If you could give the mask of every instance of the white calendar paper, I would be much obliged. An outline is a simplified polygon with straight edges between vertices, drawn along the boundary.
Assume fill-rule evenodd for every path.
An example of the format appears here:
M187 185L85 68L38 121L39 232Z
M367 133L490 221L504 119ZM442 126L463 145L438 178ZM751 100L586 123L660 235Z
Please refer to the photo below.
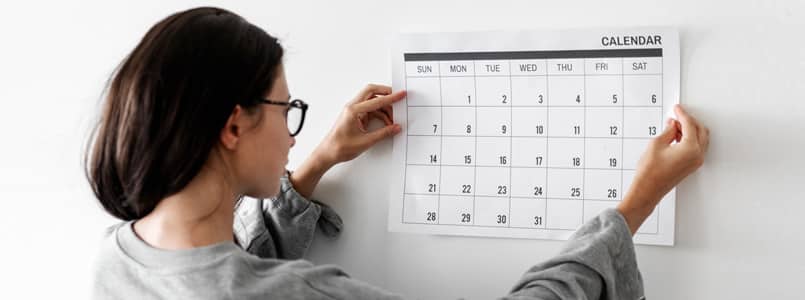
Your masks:
M389 208L389 227L391 231L437 234L565 240L587 220L607 208L615 207L631 184L638 160L651 139L663 131L664 122L679 99L679 55L678 32L667 28L632 28L507 32L441 33L402 34L393 50L393 90L408 90L406 99L394 105L395 120L404 130L393 139L393 167ZM634 236L636 244L674 245L675 191L670 191Z

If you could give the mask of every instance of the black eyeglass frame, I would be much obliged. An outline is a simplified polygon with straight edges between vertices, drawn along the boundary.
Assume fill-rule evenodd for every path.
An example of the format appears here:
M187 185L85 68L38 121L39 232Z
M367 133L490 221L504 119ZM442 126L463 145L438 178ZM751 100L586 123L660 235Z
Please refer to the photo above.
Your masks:
M298 135L302 128L304 124L307 108L308 110L309 105L300 99L296 99L285 102L279 101L275 101L268 99L259 99L262 104L286 106L285 115L287 125L288 112L293 108L301 109L302 113L300 122L298 126L293 133L290 128L288 129L291 137Z

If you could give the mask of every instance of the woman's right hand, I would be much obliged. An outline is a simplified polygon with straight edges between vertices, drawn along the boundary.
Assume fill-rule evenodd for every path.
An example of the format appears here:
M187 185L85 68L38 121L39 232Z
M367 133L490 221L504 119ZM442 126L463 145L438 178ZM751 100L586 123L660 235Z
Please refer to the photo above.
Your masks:
M651 142L639 162L634 180L624 199L617 208L624 217L633 235L643 222L651 213L662 197L686 177L702 165L709 145L709 129L700 124L697 120L688 114L680 105L676 105L675 110L678 120L668 119L665 131Z

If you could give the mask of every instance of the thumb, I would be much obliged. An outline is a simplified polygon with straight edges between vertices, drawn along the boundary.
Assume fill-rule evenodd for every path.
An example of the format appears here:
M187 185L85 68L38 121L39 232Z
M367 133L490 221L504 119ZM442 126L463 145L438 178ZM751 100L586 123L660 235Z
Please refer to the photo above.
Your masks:
M401 128L399 124L393 124L377 129L368 133L367 138L369 145L373 145L380 141L384 139L395 135L401 131Z
M678 133L678 129L676 125L674 120L669 118L666 122L664 131L660 135L656 137L654 141L659 144L665 145L669 144L674 141Z

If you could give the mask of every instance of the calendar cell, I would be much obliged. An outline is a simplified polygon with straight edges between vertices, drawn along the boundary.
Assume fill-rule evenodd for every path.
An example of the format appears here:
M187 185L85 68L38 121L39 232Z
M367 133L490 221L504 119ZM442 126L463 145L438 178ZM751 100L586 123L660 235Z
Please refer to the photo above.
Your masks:
M441 163L441 137L435 136L408 136L407 163L409 164L432 165L437 165Z
M662 74L662 57L634 57L632 58L623 58L623 74L627 75L636 74Z
M404 222L411 223L421 223L438 224L438 206L439 196L421 195L407 195L404 196L403 216Z
M618 107L623 106L623 80L622 76L601 75L599 76L585 76L585 97L587 106L611 106Z
M476 158L475 151L476 141L474 137L442 137L441 144L441 158L440 162L442 165L467 166L474 166Z
M648 144L652 141L649 139L625 139L623 142L623 169L636 169L638 163L640 158L647 148Z
M543 138L522 138L516 137L511 139L511 156L512 166L519 167L546 167L548 164L546 153L547 149L547 139Z
M546 199L526 198L512 198L510 202L511 222L511 227L528 228L545 228L546 222L545 212L546 204Z
M508 199L510 191L510 168L488 167L477 167L475 177L475 194L479 196L504 197Z
M548 83L548 90L549 106L577 106L582 107L585 103L585 81L584 76L557 76L551 77L549 76L547 81Z
M441 121L442 107L408 107L408 113L409 117L407 129L409 135L442 135Z
M529 198L545 198L547 169L541 168L519 168L513 167L511 170L511 193L512 197Z
M621 190L621 170L607 170L587 169L585 172L584 187L586 200L606 200L617 201L621 199L622 192Z
M437 106L441 105L440 79L436 77L411 77L407 79L406 86L407 92L406 97L406 101L409 107L414 106Z
M440 166L430 166L408 165L405 175L405 193L416 194L430 194L437 195L439 192L439 180Z
M622 177L622 188L625 193L624 195L628 194L630 191L631 185L633 181L636 171L632 170L623 170Z
M662 107L662 95L661 91L662 83L662 77L659 75L630 75L628 76L624 76L624 106L653 106Z
M446 136L475 136L476 122L475 118L476 110L474 107L444 107L442 110L442 134Z
M476 197L475 204L476 205L475 209L477 218L475 220L475 225L488 226L509 227L509 198L489 197Z
M547 81L547 76L521 76L519 77L511 77L512 106L548 106Z
M435 77L439 76L439 63L436 61L417 61L415 62L406 62L405 66L406 72L406 77Z
M547 59L547 65L548 75L584 75L585 67L584 63L584 59ZM551 78L557 78L562 76L555 76Z
M443 106L473 106L476 104L475 93L475 81L473 77L441 77L441 101Z
M659 210L655 209L644 221L638 229L636 233L647 234L656 234L658 231L658 214Z
M511 138L487 137L477 137L476 152L477 159L476 160L476 165L481 166L490 166L507 167L510 165L511 155L511 149L510 151L511 142Z
M622 133L623 108L599 108L587 108L585 114L585 126L584 131L586 137L620 137Z
M588 200L584 202L584 216L585 222L598 216L602 212L607 209L611 208L615 208L617 206L617 202L609 201L602 201Z
M543 59L526 59L524 60L511 60L510 64L512 79L516 76L532 76L547 75L547 61Z
M584 156L585 146L585 139L563 138L561 139L550 139L547 143L547 163L549 168L583 168L586 160Z
M527 136L542 137L547 135L547 108L527 107L518 107L517 109L513 108L511 112L512 129L511 131L513 136Z
M582 199L584 196L583 184L584 186L584 170L566 169L551 169L549 168L547 172L547 188L546 192L548 198L567 199Z
M439 211L440 213L439 224L465 225L472 225L474 218L473 211L474 201L474 197L458 196L440 196Z
M511 135L511 119L512 109L505 107L477 107L477 136L507 136Z
M585 159L584 163L586 168L599 169L620 169L625 166L625 161L621 158L622 154L622 139L587 139L585 143Z
M479 106L498 106L509 107L511 104L510 79L507 77L475 77L476 86L477 104Z
M657 234L659 230L659 219L660 209L656 207L652 212L638 229L637 233L648 234ZM672 194L666 194L660 202L669 202L672 197Z
M509 69L509 64L508 60L490 60L486 61L480 60L475 62L475 73L476 77L485 76L500 76L508 79L510 74Z
M588 78L592 75L623 75L622 67L622 63L623 59L619 58L591 58L589 59L585 59L585 74Z
M574 230L582 225L583 201L577 200L549 199L547 201L547 207L546 224L547 228L552 229Z
M653 138L660 134L663 129L661 119L662 121L662 108L633 108L629 107L624 109L624 137L629 138Z
M475 176L475 167L453 166L442 166L440 171L441 185L439 189L442 195L454 195L469 196L474 194Z
M441 61L440 64L440 77L444 78L447 77L470 77L470 78L475 76L474 65L474 61Z
M584 137L584 130L585 108L548 108L548 115L549 113L547 130L549 137Z

